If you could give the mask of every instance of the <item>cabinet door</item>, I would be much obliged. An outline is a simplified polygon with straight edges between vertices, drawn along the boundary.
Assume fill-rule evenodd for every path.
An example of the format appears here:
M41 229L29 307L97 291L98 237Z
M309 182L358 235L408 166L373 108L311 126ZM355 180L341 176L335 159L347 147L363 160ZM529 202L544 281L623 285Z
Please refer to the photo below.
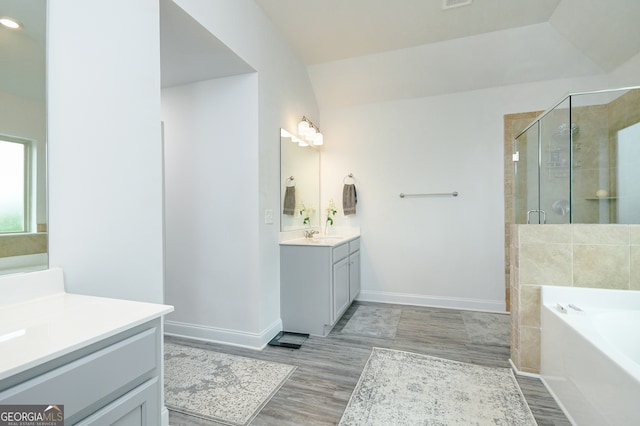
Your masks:
M356 251L349 256L350 263L349 268L349 276L350 298L349 297L351 303L359 293L361 288L360 269L360 252Z
M149 380L79 423L75 426L156 426L160 424L160 387L159 380L157 377Z
M337 321L349 305L350 301L349 296L350 296L349 287L349 258L347 257L338 262L333 265L333 296L332 325Z

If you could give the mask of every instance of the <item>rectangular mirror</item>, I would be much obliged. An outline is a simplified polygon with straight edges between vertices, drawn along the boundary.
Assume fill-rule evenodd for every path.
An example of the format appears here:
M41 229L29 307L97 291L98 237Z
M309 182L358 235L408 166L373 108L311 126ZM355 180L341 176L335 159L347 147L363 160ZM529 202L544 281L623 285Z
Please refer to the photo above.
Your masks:
M0 274L4 274L48 268L47 241L46 144L46 101L45 97L46 45L46 0L0 0L0 17L12 19L16 25L0 25L0 86Z
M280 207L281 225L281 231L287 231L311 228L318 228L320 223L320 213L319 209L320 195L320 155L318 150L312 146L298 143L296 138L285 130L281 128L281 203Z

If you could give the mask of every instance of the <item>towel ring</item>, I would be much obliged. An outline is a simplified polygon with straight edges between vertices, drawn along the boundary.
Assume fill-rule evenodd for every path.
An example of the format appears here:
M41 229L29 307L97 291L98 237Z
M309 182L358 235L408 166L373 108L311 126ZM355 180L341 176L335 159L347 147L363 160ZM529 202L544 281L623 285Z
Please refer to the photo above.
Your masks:
M355 179L352 173L349 173L348 175L343 178L343 184L347 184L347 182L350 178L352 181L351 183L355 183Z
M296 185L294 176L290 176L286 181L285 186L290 187L295 187L295 185Z

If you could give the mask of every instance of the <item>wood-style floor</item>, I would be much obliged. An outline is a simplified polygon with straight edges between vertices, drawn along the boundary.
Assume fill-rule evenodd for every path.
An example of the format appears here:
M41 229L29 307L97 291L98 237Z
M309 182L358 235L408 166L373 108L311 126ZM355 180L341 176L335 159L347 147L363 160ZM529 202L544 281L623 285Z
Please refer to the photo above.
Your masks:
M268 346L260 351L167 336L166 341L232 354L294 365L298 368L253 421L252 425L294 426L309 425L337 425L373 347L390 348L487 366L509 368L509 341L497 346L472 344L466 333L461 311L401 305L384 305L355 301L328 336L324 338L311 336L299 350ZM359 304L402 308L402 313L396 336L393 340L341 334L343 328ZM517 380L539 426L571 425L539 379L534 378L518 376ZM217 423L170 411L170 425L175 426L209 426Z

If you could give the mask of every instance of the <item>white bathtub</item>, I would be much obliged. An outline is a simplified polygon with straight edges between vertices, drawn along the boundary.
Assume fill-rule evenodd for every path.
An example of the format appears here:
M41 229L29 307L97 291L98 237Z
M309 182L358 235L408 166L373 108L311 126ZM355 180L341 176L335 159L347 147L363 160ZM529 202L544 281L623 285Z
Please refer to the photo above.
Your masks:
M47 269L48 267L48 257L47 253L40 253L38 254L34 254L0 258L0 274L8 274L20 272L29 272Z
M541 305L541 379L574 425L616 425L640 425L640 291L612 290L543 286ZM570 304L578 307L581 311L571 308ZM564 314L558 304L566 309Z

